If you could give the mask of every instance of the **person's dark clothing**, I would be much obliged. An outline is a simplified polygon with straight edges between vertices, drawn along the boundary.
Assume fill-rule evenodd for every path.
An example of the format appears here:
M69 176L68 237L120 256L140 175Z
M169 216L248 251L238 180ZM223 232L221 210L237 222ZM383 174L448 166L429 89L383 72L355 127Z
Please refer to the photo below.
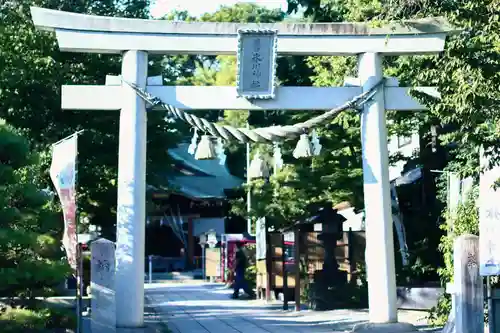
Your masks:
M245 254L241 248L239 248L236 253L236 259L235 257L236 265L235 264L236 271L245 271L247 264L247 259Z
M237 299L239 295L239 290L242 289L249 295L253 298L253 290L250 290L249 286L245 278L245 273L247 265L247 258L245 254L241 248L239 248L236 253L235 264L235 278L233 286L234 290L232 297Z

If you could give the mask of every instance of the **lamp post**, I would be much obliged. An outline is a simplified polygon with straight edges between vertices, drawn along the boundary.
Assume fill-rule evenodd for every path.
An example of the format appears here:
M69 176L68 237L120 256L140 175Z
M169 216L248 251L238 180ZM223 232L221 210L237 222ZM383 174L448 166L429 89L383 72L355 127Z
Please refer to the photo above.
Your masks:
M201 233L199 237L199 245L201 246L202 250L202 276L204 282L206 278L205 273L205 247L207 243L207 237L205 233Z
M152 264L153 257L154 256L150 255L148 257L148 274L149 284L153 283L152 282L153 262Z
M214 248L218 242L217 240L216 233L215 231L211 230L207 232L207 237L206 241L210 248Z
M248 141L246 144L246 174L247 188L249 185L251 180L250 169L251 162L250 161L250 153L251 149L250 144ZM247 216L248 214L247 221L247 231L251 236L252 234L252 223L250 215L251 209L251 193L249 189L247 192ZM247 129L250 129L249 124L247 121Z
M213 230L209 230L207 233L207 243L210 249L214 249L218 242L217 239L217 233ZM210 278L210 282L214 282L214 276L211 276ZM205 266L205 271L206 269L206 264Z

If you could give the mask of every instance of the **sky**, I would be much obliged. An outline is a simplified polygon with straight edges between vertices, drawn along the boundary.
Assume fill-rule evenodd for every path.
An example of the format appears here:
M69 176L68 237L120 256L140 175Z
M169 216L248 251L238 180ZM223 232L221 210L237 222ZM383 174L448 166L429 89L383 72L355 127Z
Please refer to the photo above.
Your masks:
M280 8L285 11L286 9L286 0L247 0L243 1L233 0L152 0L151 15L154 17L160 17L173 10L187 10L192 16L199 16L207 12L215 12L219 7L224 5L228 6L241 2L253 3L273 9L274 8Z

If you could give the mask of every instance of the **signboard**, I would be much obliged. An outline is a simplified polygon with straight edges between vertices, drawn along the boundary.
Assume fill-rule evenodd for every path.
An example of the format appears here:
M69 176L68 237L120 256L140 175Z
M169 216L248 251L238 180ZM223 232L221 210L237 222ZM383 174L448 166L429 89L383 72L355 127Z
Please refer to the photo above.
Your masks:
M220 248L211 248L206 250L205 258L206 276L211 277L221 277L221 272L220 268L221 264L221 257Z
M62 240L70 266L76 270L77 266L77 241L76 218L76 182L77 142L78 136L76 134L53 145L52 160L50 170L50 176L60 200L62 207L64 219L64 231Z
M237 90L239 96L249 99L273 99L275 96L275 79L277 48L277 31L266 29L260 30L238 29L238 36L237 69Z
M262 260L266 258L266 222L265 218L259 218L256 222L256 260Z
M498 203L500 202L500 188L495 190L495 184L500 178L500 167L496 166L491 169L488 169L481 174L480 179L479 208L479 245L480 251L479 255L480 265L480 274L483 276L500 275L500 207ZM488 160L481 150L481 166L487 166Z

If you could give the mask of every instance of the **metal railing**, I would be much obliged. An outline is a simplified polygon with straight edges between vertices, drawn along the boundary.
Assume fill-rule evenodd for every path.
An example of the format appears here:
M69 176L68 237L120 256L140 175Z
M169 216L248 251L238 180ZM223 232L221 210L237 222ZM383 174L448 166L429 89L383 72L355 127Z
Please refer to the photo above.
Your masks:
M147 279L150 284L154 280L153 276L156 275L156 279L161 278L159 279L165 278L167 279L172 272L181 272L194 269L195 270L202 268L202 257L200 256L194 257L192 265L187 266L187 259L184 257L166 257L151 255L146 258L146 263Z
M148 271L150 270L154 273L163 273L177 271L182 271L186 269L186 259L183 257L164 257L152 255L147 258Z

